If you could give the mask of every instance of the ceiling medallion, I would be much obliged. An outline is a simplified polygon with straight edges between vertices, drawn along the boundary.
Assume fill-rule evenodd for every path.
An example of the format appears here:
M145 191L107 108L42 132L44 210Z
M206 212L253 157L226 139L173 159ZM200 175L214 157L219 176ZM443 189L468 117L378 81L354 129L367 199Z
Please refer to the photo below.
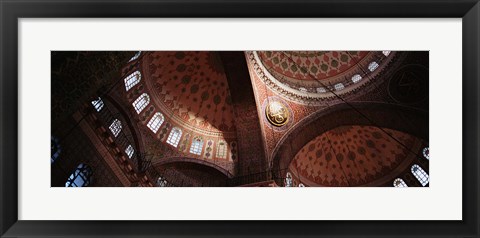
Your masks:
M278 127L285 125L288 121L290 115L289 111L285 105L281 102L277 101L272 101L268 103L269 104L265 107L265 111L266 117L271 124Z

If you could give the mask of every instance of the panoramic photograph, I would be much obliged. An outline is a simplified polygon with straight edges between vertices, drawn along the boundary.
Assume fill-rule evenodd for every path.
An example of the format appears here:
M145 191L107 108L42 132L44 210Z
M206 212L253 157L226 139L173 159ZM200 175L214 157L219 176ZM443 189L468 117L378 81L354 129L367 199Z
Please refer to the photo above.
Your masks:
M368 187L429 187L429 51L350 51L340 51L51 51L51 187L298 187Z

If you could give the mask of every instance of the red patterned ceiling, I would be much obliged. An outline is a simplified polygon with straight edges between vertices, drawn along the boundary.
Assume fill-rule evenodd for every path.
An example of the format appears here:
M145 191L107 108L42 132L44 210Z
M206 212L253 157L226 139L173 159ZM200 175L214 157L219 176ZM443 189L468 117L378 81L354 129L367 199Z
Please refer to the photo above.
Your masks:
M415 137L398 131L387 129L382 130L376 127L364 126L342 126L324 133L308 143L300 150L292 161L289 167L299 177L301 182L314 186L361 186L373 182L382 178L403 166L408 158L414 159L415 155L411 151L418 151L421 147L421 141ZM386 133L390 134L392 137L388 136ZM401 144L396 141L397 139Z
M144 71L148 72L146 77L151 77L147 81L155 98L163 112L169 117L182 126L201 134L231 137L235 137L235 129L233 111L227 80L217 52L205 52L197 51L195 52L152 52L147 58Z
M365 51L259 51L258 54L262 62L269 72L277 79L288 78L288 79L313 81L318 80L325 80L343 73L350 70L357 70L356 65L368 55L373 53Z

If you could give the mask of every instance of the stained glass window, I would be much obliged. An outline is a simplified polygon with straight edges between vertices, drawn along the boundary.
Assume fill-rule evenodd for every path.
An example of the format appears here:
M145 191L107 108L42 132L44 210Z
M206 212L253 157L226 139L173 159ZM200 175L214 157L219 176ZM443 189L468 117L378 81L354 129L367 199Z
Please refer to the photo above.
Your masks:
M425 147L423 150L423 154L424 158L427 158L425 159L429 160L429 147Z
M218 142L216 153L216 157L219 158L225 159L227 154L227 145L225 141L222 140Z
M102 107L103 109L104 104L101 98L99 96L98 99L94 100L91 102L94 107L95 108L97 112L101 111Z
M200 155L202 151L203 145L203 140L199 137L195 137L192 141L192 143L190 149L190 153L198 155Z
M61 151L61 147L59 143L58 138L57 138L53 136L51 138L51 163L53 163L59 158Z
M140 82L141 78L141 73L139 71L135 71L135 72L131 74L124 79L125 87L126 87L126 91L130 90L133 87Z
M379 66L380 65L376 62L375 61L371 62L368 66L368 69L372 72L376 70Z
M80 163L75 170L70 176L67 181L65 185L67 187L83 187L88 186L91 182L92 173L92 169L87 165Z
M166 179L165 178L160 176L157 180L157 186L160 187L167 187L168 183Z
M408 187L406 183L405 183L403 179L399 178L396 178L393 183L394 187Z
M150 98L148 94L144 93L138 97L132 104L138 114L149 104L150 100Z
M157 132L164 121L164 117L162 113L158 112L156 113L155 113L148 123L147 126L153 133L157 133Z
M285 180L285 187L292 187L293 185L293 179L291 174L289 173L291 172L287 172Z
M344 89L344 85L341 83L336 84L334 86L335 90L339 91L340 90Z
M420 166L415 164L411 167L411 171L412 173L422 185L422 186L426 186L429 182L429 176Z
M128 145L128 146L125 151L126 155L127 153L128 158L132 158L132 157L134 153L134 149L132 145Z
M353 75L351 79L353 83L355 83L359 82L362 78L362 76L358 74L354 74L356 75Z
M121 131L122 130L122 126L120 120L116 119L115 119L109 127L110 130L114 136L115 137L117 137Z
M320 87L316 89L317 93L323 93L327 92L325 88L324 87Z
M299 87L299 91L304 92L308 92L308 90L307 89L303 87Z
M141 55L142 51L138 51L129 61L130 62L135 60L138 59L139 56Z
M171 131L168 137L166 142L171 145L175 147L177 147L181 137L182 133L182 131L178 128L174 127Z

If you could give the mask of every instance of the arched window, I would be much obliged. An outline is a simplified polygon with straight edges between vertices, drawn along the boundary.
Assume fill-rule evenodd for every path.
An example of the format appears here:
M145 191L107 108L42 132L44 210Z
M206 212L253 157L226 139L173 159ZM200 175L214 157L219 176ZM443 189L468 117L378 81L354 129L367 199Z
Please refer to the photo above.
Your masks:
M182 132L179 128L175 127L171 130L171 131L166 141L169 144L175 147L177 147L181 137L182 133Z
M156 113L155 113L148 123L147 126L153 133L157 133L157 132L164 121L164 117L162 113L158 112Z
M75 170L70 176L67 181L65 185L67 187L83 187L88 186L91 182L92 173L92 169L87 165L80 163Z
M144 93L138 97L132 104L138 114L149 104L150 100L150 98L148 94Z
M221 140L220 140L217 145L216 156L218 158L226 159L227 153L227 145L225 141Z
M399 178L396 178L393 183L393 186L396 187L408 187L406 183L405 183L403 179Z
M190 149L190 153L198 155L200 155L202 151L203 146L203 142L202 138L198 137L195 137L192 141L192 143Z
M340 90L344 89L344 85L341 83L336 84L334 86L335 90L339 91Z
M98 99L94 100L91 102L94 107L95 108L97 112L101 111L102 107L103 109L104 104L101 98L99 96Z
M167 185L168 183L166 179L160 176L157 180L157 186L160 187L167 187Z
M58 138L57 138L53 136L51 138L51 163L53 163L58 159L61 152L61 148L59 143Z
M293 179L291 174L289 173L291 172L287 172L285 180L285 187L292 187L293 185Z
M305 187L305 185L303 183L299 183L298 187Z
M131 74L124 79L125 87L126 87L126 91L130 90L131 88L140 82L141 78L141 73L139 71L135 71L135 72Z
M134 149L132 145L128 145L128 146L125 151L126 155L127 153L128 158L132 158L132 157L134 153Z
M429 147L425 147L423 150L423 154L424 158L427 158L425 159L429 160Z
M109 127L110 130L114 136L115 137L117 137L121 131L122 129L121 121L117 119L115 119Z
M326 89L324 87L320 87L316 89L317 93L326 93Z
M426 186L429 182L429 175L418 165L416 164L411 167L411 171L412 173L422 185L422 186Z
M358 74L354 74L356 75L353 75L351 79L353 83L355 83L359 82L362 78L362 76Z
M388 55L392 52L390 51L382 51L383 55L388 56L390 56Z
M139 55L140 56L142 51L138 51L129 61L130 62L135 60L138 59Z
M375 61L371 62L368 66L368 69L372 72L376 70L379 66L380 65L376 62Z

